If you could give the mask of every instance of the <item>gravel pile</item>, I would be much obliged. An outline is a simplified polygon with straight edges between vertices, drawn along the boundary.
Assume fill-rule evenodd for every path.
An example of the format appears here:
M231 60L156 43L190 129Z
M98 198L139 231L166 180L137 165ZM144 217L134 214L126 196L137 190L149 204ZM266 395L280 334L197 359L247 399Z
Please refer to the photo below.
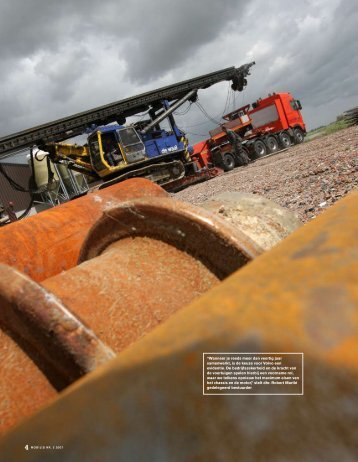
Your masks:
M278 203L294 212L302 222L306 222L315 217L358 185L358 164L357 160L358 146L358 126L353 126L336 133L295 146L278 154L259 159L245 167L240 167L213 179L190 187L173 195L177 199L197 205L221 192L228 191L235 191L259 194Z

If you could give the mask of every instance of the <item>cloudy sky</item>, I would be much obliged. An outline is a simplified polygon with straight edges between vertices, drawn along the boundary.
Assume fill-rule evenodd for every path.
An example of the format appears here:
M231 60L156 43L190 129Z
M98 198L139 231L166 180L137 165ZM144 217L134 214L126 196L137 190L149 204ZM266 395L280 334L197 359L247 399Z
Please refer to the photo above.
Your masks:
M0 0L0 136L127 97L168 84L230 66L256 61L245 91L236 95L235 100L228 90L228 82L221 83L199 93L200 102L215 121L219 120L224 111L252 101L270 92L289 91L301 101L307 126L311 129L334 120L337 115L358 104L358 63L357 42L358 0L222 0L75 0ZM178 124L188 132L192 141L204 138L214 125L193 104L188 113L178 117Z

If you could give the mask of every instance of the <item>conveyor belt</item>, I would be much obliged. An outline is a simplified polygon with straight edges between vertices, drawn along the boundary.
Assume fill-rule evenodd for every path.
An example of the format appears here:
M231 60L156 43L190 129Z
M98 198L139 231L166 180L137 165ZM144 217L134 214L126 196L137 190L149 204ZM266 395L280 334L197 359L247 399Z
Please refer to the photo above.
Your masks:
M249 75L250 68L254 62L240 66L239 68L231 67L167 86L135 96L79 113L0 138L0 158L11 152L52 141L61 141L82 134L86 128L94 124L98 125L105 124L115 121L124 123L125 118L143 111L164 99L171 101L180 98L190 90L204 89L223 80L233 80L233 88L241 92L246 84L245 76Z

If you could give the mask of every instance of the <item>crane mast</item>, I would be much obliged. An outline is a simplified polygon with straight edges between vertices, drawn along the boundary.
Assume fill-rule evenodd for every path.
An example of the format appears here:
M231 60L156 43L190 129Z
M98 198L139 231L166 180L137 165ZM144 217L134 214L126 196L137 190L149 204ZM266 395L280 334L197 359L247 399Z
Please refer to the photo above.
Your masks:
M252 62L238 67L231 67L190 79L131 97L63 118L25 130L9 135L0 138L0 158L19 150L54 142L59 142L82 134L90 127L94 125L104 125L112 122L125 123L126 118L152 108L157 109L161 107L161 101L166 100L170 102L180 99L193 90L205 89L221 81L232 80L232 90L242 91L247 83L246 78L249 74L251 66L256 63Z

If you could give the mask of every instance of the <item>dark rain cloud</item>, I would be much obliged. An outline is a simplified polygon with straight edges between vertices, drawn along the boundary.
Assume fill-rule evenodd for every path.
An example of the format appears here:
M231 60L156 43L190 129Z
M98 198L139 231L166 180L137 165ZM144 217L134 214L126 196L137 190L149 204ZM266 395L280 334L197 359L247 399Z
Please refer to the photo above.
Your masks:
M0 5L0 71L1 75L0 100L0 136L37 124L213 70L254 60L257 62L244 94L236 97L236 103L247 103L272 91L290 91L302 101L308 126L312 127L331 121L343 110L358 104L356 77L358 70L356 27L358 20L358 6L356 0L280 0L269 2L262 0L227 0L223 2L207 0L138 0L124 1L62 0L58 2L45 0L1 0ZM220 84L200 93L200 99L211 115L220 116L227 100L227 84ZM204 135L214 122L205 121L202 112L193 109L184 117L179 117L180 123L188 130Z

